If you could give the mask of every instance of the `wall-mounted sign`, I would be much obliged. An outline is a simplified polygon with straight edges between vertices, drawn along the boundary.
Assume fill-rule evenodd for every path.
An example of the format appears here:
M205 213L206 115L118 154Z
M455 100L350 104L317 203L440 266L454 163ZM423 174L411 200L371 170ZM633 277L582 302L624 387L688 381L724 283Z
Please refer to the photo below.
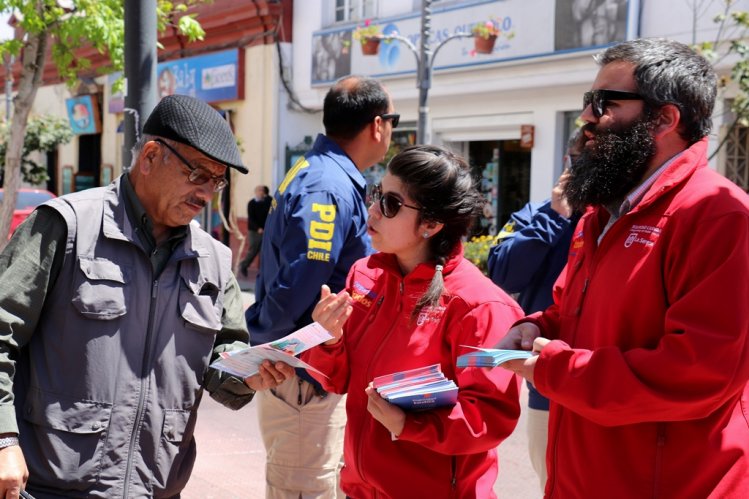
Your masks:
M431 37L429 44L433 51L444 39L455 33L470 33L473 25L491 20L501 32L490 54L477 54L471 38L451 40L443 46L434 60L434 70L475 66L498 62L548 56L574 51L595 49L636 37L639 0L466 0L462 2L451 2L443 8L434 8L431 20ZM343 27L337 26L312 33L311 46L311 84L327 84L347 74L363 74L377 76L398 76L416 71L416 58L406 45L398 41L380 44L377 56L363 56L359 41L350 39L355 25ZM421 36L420 12L406 15L375 19L383 34L397 34L406 38L418 49Z
M238 48L194 57L162 62L157 65L157 83L159 99L172 94L188 95L199 98L210 103L233 100L240 100L244 98L243 51ZM108 108L110 113L121 113L124 108L124 93L111 94ZM108 78L109 88L120 77L122 73L112 73Z
M77 97L66 99L66 104L68 117L73 133L77 135L84 135L101 133L101 122L98 103L98 99L96 95L83 95Z
M534 135L535 129L534 125L521 125L520 147L527 149L533 148L534 144Z

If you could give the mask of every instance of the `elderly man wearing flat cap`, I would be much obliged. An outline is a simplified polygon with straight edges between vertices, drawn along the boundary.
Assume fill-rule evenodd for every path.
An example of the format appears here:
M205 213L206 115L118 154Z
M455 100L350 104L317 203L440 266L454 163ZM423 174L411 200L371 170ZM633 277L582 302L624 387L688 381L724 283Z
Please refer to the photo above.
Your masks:
M0 498L16 498L24 487L35 497L177 497L188 480L195 457L194 432L197 410L205 387L217 401L236 410L250 401L256 391L273 387L294 373L287 365L266 363L259 374L242 381L207 367L220 353L245 347L249 341L239 288L231 270L231 252L191 221L224 185L227 166L246 173L232 133L224 119L206 103L187 96L168 96L158 104L144 126L144 137L135 145L133 167L110 185L63 196L38 208L18 229L0 257Z

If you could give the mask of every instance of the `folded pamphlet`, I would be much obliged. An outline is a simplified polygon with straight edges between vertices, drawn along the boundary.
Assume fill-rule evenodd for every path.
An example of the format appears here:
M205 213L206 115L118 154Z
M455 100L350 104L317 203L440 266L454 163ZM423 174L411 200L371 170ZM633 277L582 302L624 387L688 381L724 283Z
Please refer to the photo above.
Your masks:
M491 349L474 347L466 345L461 345L467 348L471 348L477 351L461 355L457 358L457 367L496 367L507 361L517 359L525 359L529 358L533 355L531 351L519 350Z
M221 358L212 363L211 367L224 371L244 379L257 373L262 362L267 359L273 362L281 361L293 367L298 367L324 374L295 356L317 345L333 338L319 323L314 322L278 340L232 352L222 353Z
M434 409L440 407L451 407L457 402L458 388L453 381L446 378L442 372L439 363L428 366L394 373L376 377L373 381L373 386L383 398L407 411L414 411Z

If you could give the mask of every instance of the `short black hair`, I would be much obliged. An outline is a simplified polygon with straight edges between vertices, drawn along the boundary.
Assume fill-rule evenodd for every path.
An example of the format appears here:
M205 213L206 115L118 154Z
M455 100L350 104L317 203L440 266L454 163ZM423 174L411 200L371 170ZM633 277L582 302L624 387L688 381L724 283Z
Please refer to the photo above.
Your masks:
M601 67L614 62L622 61L634 64L634 77L640 94L649 108L656 109L669 103L678 107L681 115L679 132L682 138L691 144L696 142L708 135L712 127L712 114L717 92L717 77L711 64L702 56L685 44L664 38L648 38L628 41L609 48L595 58Z
M348 76L338 80L328 92L324 100L323 113L323 123L328 137L350 140L360 133L375 117L387 113L390 103L389 97L383 86L377 81L371 78L360 76Z

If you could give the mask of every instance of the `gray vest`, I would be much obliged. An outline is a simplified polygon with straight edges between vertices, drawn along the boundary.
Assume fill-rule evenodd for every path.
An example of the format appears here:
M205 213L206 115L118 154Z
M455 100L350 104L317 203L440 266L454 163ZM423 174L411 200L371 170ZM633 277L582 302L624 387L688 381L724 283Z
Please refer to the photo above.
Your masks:
M231 252L192 223L185 241L177 247L159 278L154 277L149 258L136 239L126 213L118 181L109 187L92 189L55 199L47 204L63 215L69 229L62 270L48 293L35 332L21 359L14 386L21 442L30 473L29 489L37 497L53 497L169 497L177 495L187 482L195 459L194 428L204 377L221 323L225 288L230 278Z

